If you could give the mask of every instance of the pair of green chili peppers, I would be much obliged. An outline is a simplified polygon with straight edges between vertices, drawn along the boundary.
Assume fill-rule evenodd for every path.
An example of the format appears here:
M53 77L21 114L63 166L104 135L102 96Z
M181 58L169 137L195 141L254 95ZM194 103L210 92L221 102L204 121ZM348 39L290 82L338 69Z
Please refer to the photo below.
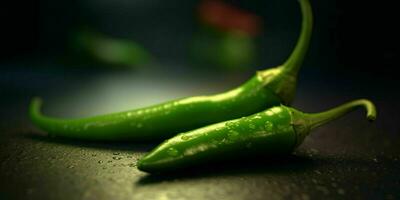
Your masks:
M349 112L358 107L366 107L368 120L376 119L376 110L373 104L365 99L355 100L324 112L312 114L303 113L293 108L285 106L290 104L293 100L296 87L297 74L303 61L310 42L313 20L311 7L308 0L299 0L303 17L301 33L294 50L286 62L282 65L268 70L258 71L256 75L242 85L238 87L223 93L209 96L199 96L180 99L149 107L135 110L81 119L58 119L45 116L40 113L41 101L38 97L31 102L30 111L30 118L36 126L52 135L75 139L112 141L125 140L139 141L168 139L138 161L138 169L151 173L174 170L216 160L243 157L250 155L260 155L287 154L293 151L304 139L312 129L331 121Z

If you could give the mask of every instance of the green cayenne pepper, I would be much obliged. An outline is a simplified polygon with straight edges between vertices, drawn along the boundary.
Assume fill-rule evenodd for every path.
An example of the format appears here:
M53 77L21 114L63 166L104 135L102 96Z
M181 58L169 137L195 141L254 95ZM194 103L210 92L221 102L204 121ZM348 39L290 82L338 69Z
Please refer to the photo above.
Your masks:
M256 75L242 85L224 93L207 96L201 96L185 98L145 108L129 111L110 114L80 119L60 119L44 116L40 111L42 101L38 98L33 99L30 108L30 116L31 120L36 126L54 136L88 140L156 140L165 139L173 136L177 133L190 130L201 127L205 125L249 115L282 103L288 105L292 102L295 93L297 76L298 71L302 63L309 45L312 29L312 14L311 7L308 0L299 0L303 18L301 32L297 43L292 53L283 65L270 69L256 72Z
M352 101L327 111L320 113L311 114L303 113L295 109L281 105L282 106L273 107L262 112L238 119L222 122L180 134L172 138L167 140L142 158L138 163L138 169L148 172L153 173L179 169L217 160L235 158L242 158L250 156L265 155L288 154L301 144L310 131L347 113L358 107L365 107L367 111L367 118L374 121L376 117L376 110L374 104L365 99Z

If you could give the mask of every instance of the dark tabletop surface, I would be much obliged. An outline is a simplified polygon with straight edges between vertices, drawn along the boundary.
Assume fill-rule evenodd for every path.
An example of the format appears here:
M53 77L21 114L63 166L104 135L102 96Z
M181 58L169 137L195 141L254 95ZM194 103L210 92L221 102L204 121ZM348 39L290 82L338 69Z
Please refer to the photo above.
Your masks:
M301 75L296 100L293 105L301 110L309 112L317 112L356 98L369 98L376 103L379 115L376 123L370 123L365 119L363 110L356 111L313 132L293 154L286 157L251 161L241 161L213 164L175 174L162 175L152 175L139 171L136 167L136 161L158 143L106 143L74 141L47 137L31 125L25 114L30 97L38 95L45 99L44 112L49 115L63 117L78 117L124 110L152 104L179 97L219 92L237 85L250 76L226 76L184 72L169 74L168 70L160 71L129 72L123 71L102 71L94 73L87 69L17 68L10 67L2 72L1 78L0 167L0 199L181 199L396 199L400 198L400 191L399 100L398 95L392 95L396 87L388 87L393 83L372 84L368 78L354 80L351 76L304 71Z

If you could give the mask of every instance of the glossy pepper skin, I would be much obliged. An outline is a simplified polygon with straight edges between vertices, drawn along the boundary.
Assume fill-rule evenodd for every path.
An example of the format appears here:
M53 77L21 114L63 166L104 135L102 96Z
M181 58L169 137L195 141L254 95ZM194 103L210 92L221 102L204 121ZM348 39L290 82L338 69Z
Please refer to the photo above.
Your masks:
M262 112L238 119L222 122L191 131L179 134L172 138L167 140L142 158L138 163L138 169L151 173L157 173L174 170L214 161L225 159L240 159L248 156L289 154L301 143L311 130L337 118L361 106L365 107L367 111L367 118L373 121L376 117L376 110L373 104L369 100L362 99L350 102L321 113L309 114L303 113L293 108L287 107L282 105L268 109Z
M303 16L301 33L295 48L291 55L283 65L267 70L259 71L249 80L240 86L226 92L219 94L207 96L201 96L185 98L135 110L80 119L61 119L44 116L40 111L42 101L38 98L33 99L30 106L30 119L36 126L54 136L58 136L77 139L90 140L132 140L136 141L165 139L173 136L177 133L190 130L214 123L249 115L282 103L288 105L293 99L296 87L297 74L304 58L309 45L312 28L312 16L311 7L308 0L299 0Z

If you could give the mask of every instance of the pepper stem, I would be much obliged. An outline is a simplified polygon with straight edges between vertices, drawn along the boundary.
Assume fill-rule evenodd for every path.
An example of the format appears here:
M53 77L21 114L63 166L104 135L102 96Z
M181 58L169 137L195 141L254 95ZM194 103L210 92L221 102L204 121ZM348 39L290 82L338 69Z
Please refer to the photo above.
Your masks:
M297 75L300 68L303 62L305 56L308 49L312 32L312 28L313 20L312 9L309 0L298 0L301 8L302 18L302 25L300 34L298 40L294 49L292 53L284 63L278 67L264 70L257 72L263 80L265 84L271 90L280 98L283 104L288 105L293 101L296 89L297 79Z
M376 119L376 115L377 115L376 109L373 103L370 101L366 99L358 99L360 100L355 100L344 104L337 107L324 112L318 113L303 114L305 118L308 122L309 130L311 130L331 121L340 117L354 110L359 107L363 107L367 110L367 114L366 116L368 120L373 121Z
M309 46L312 33L313 21L313 17L311 5L310 6L309 0L298 0L300 4L302 15L302 25L301 32L296 45L293 51L286 61L283 65L283 70L285 74L296 75L297 75L298 72L303 61Z

